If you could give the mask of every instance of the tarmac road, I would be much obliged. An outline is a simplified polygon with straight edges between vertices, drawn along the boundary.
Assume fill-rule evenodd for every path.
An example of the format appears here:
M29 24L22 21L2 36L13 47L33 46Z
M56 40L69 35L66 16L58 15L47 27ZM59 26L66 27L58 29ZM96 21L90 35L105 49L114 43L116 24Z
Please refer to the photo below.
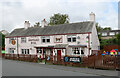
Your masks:
M28 62L19 61L9 60L3 59L2 62L2 76L101 76L102 74L101 75L99 74L94 73L95 72L99 72L98 71L94 69L95 70L91 69L93 70L89 69L81 68L81 72L79 69L80 68L70 67L55 65L45 65L36 63ZM117 75L117 72L111 71L113 72L109 72L114 74ZM88 72L85 71L89 70L88 71ZM90 72L94 72L92 73Z

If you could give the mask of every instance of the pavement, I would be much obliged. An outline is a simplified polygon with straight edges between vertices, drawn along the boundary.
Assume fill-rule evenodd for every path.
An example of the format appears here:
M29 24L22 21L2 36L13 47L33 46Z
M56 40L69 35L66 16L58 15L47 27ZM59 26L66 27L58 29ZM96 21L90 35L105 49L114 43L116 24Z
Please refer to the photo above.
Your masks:
M27 62L19 61L9 60L3 59L2 62L2 75L5 76L118 76L119 71L113 70L102 70L96 69L84 68L76 67L72 67L57 65L53 65L43 64L37 63Z

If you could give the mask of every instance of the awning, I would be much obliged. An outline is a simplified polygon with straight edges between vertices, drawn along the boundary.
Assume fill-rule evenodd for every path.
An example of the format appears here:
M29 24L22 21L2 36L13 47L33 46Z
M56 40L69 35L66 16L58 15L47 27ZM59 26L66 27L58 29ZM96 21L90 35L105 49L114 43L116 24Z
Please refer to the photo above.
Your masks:
M55 45L51 45L47 46L33 46L36 48L53 48L54 46Z
M65 48L69 45L67 44L57 44L53 47L56 48Z

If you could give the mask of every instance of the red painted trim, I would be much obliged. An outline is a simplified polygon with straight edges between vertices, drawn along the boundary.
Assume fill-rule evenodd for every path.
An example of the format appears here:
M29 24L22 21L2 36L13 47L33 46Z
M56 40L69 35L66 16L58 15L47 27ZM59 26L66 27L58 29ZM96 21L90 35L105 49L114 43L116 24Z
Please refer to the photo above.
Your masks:
M67 54L67 49L65 49L65 57Z
M56 34L44 35L30 35L33 36L47 36L60 35L66 35L79 34L88 34L92 32L87 32L85 33L70 33L60 34ZM4 37L6 38L19 37L31 37L29 36L13 36L9 37Z

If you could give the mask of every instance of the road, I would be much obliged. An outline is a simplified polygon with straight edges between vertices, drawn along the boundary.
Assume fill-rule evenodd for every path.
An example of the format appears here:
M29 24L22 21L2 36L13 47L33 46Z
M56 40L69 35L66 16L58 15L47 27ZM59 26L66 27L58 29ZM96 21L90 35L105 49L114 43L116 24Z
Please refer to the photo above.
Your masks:
M73 67L75 68L71 67L70 67L55 65L45 65L36 63L28 62L19 61L9 60L3 59L2 62L2 75L5 76L100 76L100 74L90 73L91 70L90 70L87 72L84 71L89 69L82 68L84 69L80 69L82 70L80 71L79 68ZM96 71L92 69L94 72L98 72ZM116 74L117 76L117 71ZM78 69L79 71L77 71Z

